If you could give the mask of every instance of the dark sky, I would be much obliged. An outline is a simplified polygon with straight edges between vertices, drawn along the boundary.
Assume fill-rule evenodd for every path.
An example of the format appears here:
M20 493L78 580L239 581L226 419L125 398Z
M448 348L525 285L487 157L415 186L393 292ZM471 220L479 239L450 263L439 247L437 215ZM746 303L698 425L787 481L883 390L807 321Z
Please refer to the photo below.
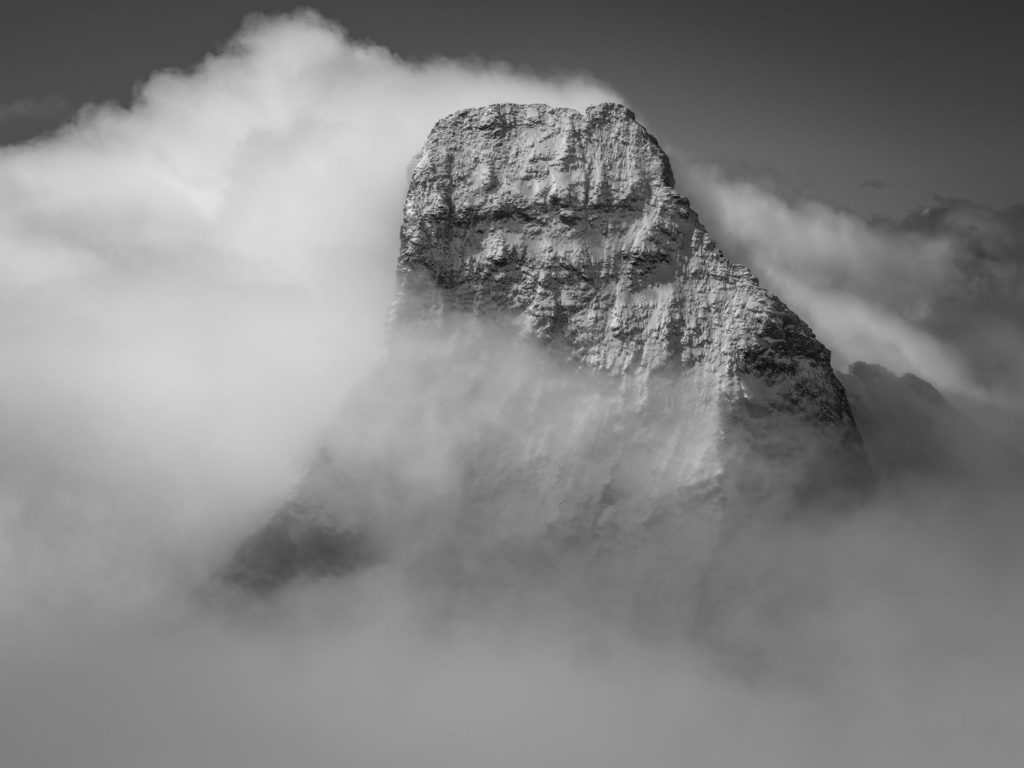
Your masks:
M373 40L410 59L441 55L504 60L542 72L586 70L620 91L664 144L695 159L717 161L733 171L773 178L783 191L818 197L861 212L899 215L937 195L963 197L997 207L1024 201L1024 52L1021 13L1005 2L815 2L730 0L661 3L633 0L618 3L527 1L486 3L460 0L351 2L323 0L310 5L348 28L355 37ZM246 13L290 11L294 3L269 0L92 1L87 3L6 0L0 38L0 142L20 141L53 126L84 102L114 99L127 102L134 86L156 68L191 66L228 39Z

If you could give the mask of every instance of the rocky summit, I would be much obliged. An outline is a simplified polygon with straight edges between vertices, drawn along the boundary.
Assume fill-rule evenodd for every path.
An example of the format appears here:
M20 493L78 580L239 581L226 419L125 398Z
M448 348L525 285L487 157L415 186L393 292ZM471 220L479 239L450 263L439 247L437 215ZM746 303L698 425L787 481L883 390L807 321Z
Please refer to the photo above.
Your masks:
M758 283L749 270L727 260L675 185L668 157L630 110L618 104L595 105L584 112L541 105L502 104L457 112L436 123L414 163L404 211L389 348L378 371L349 398L303 483L286 506L239 550L223 574L235 584L270 589L298 575L338 573L384 558L461 579L527 563L537 572L574 562L599 563L602 583L613 588L623 573L644 572L645 590L660 582L668 590L699 576L730 531L751 518L784 517L793 510L828 506L869 479L867 459L842 386L831 369L830 354L804 322ZM301 554L316 551L308 565Z

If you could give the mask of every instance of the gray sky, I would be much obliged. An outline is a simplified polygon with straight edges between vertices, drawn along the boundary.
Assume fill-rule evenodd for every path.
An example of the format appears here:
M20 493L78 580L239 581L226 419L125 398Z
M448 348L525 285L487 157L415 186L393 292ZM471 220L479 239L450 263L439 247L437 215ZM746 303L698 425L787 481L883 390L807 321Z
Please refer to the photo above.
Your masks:
M357 38L370 39L407 58L420 59L438 55L502 60L543 73L586 70L619 90L669 149L698 161L714 161L731 173L773 180L779 193L820 198L866 215L899 216L930 201L933 195L964 197L996 208L1024 201L1024 99L1024 54L1013 4L981 1L970 4L898 0L884 3L727 0L697 3L636 1L614 4L533 0L497 3L320 0L309 5L345 26ZM175 3L129 0L82 3L14 0L5 4L5 22L0 31L0 142L22 141L59 123L86 101L129 100L133 86L158 68L192 66L230 37L246 13L288 11L296 5L275 0L181 0Z

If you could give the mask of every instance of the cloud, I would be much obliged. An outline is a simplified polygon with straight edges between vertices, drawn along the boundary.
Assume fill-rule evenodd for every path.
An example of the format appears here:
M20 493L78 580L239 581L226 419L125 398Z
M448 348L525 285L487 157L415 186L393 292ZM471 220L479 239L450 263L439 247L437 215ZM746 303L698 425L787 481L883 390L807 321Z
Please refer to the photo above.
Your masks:
M67 110L67 105L62 97L55 95L50 95L40 98L24 98L9 102L0 104L0 124L22 120L41 120L56 117Z
M188 72L158 72L142 85L132 106L93 105L50 137L0 150L0 435L0 539L35 542L3 561L0 594L33 585L28 560L45 551L60 551L64 568L116 571L126 565L187 569L204 553L181 545L199 532L209 550L248 527L293 483L348 386L366 371L381 346L381 323L390 302L408 165L435 120L456 109L498 101L541 101L579 106L616 97L609 89L584 77L540 78L504 66L439 59L412 65L383 48L350 40L342 29L307 11L278 19L252 17L224 49Z

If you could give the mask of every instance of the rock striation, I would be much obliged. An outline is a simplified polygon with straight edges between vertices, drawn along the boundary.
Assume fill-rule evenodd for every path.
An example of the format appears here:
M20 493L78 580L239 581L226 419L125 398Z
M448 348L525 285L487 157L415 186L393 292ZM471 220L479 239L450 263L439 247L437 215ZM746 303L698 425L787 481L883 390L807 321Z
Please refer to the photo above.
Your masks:
M658 567L667 589L703 569L730 529L753 515L778 515L862 486L871 474L844 390L832 371L829 352L806 325L745 268L726 260L686 199L675 190L668 157L628 108L604 103L581 112L542 105L499 104L455 113L437 122L414 164L404 210L390 346L380 370L350 399L303 484L274 523L256 534L225 571L230 581L274 584L250 553L273 549L274 530L330 530L333 541L353 541L340 561L365 562L353 549L372 539L376 556L432 563L456 578L497 568L500 562L598 562L611 588L621 572ZM361 532L338 539L337 530Z

